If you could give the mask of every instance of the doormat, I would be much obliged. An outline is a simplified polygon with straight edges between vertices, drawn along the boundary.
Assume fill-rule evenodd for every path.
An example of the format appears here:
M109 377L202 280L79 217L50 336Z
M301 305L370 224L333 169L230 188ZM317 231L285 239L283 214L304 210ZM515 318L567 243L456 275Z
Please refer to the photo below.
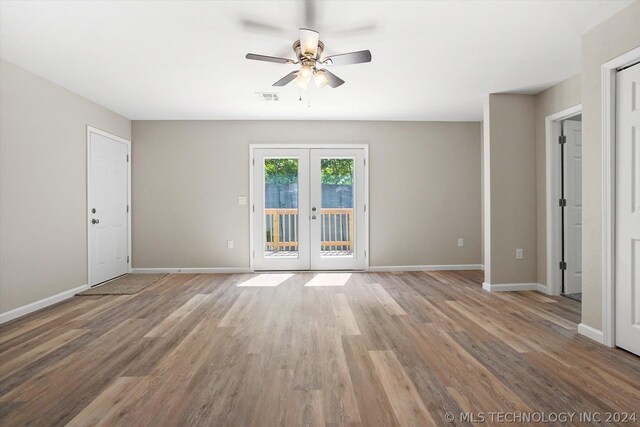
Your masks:
M563 296L567 297L567 298L580 302L582 301L582 293L575 293L571 294L564 294Z

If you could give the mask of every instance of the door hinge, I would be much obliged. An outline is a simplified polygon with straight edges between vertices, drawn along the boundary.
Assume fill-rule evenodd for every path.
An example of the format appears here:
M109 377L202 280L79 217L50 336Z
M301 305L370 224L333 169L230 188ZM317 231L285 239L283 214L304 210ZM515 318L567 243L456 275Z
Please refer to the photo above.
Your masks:
M364 251L364 256L366 259L367 255L367 251Z
M255 159L252 159L252 165L255 166Z
M567 200L563 198L559 199L559 206L562 207L566 207L567 205Z
M129 263L130 259L129 255L128 257L127 255L127 263Z
M364 159L363 162L364 166L366 166L366 159Z
M365 203L364 208L364 212L368 211L367 210L367 206Z
M127 153L126 160L128 163L129 161L129 156Z
M256 213L255 212L255 205L252 205L252 212Z
M559 140L558 143L561 144L565 144L566 142L566 135L563 135L559 136Z
M129 212L129 205L127 205L126 211Z
M254 259L255 257L255 251L253 251L252 256Z
M567 268L567 263L563 261L560 261L559 264L559 269L562 270L566 270Z

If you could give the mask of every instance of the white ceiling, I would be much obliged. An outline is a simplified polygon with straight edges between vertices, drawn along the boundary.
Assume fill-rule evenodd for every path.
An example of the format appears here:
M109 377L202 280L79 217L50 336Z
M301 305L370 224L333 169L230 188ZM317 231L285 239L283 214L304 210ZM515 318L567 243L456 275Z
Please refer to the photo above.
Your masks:
M325 1L314 3L302 1L130 2L3 1L0 6L0 56L131 119L233 119L466 120L481 120L483 95L502 92L535 93L580 72L580 35L625 7L633 1ZM336 89L310 90L299 103L300 92L293 83L283 89L270 86L296 66L250 61L243 58L247 52L294 57L291 48L300 26L311 26L319 31L327 55L370 48L373 56L373 63L331 68L346 84ZM255 92L279 91L280 102L258 101Z

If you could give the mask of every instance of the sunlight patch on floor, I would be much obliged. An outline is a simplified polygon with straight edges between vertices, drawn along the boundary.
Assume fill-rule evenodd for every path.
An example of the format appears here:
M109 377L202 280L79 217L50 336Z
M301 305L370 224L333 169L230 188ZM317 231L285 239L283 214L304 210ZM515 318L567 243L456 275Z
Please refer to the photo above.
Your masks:
M293 276L293 274L258 274L243 282L237 284L238 287L276 287Z
M321 273L314 276L310 281L305 284L305 287L326 287L341 286L345 286L346 282L351 278L352 273Z

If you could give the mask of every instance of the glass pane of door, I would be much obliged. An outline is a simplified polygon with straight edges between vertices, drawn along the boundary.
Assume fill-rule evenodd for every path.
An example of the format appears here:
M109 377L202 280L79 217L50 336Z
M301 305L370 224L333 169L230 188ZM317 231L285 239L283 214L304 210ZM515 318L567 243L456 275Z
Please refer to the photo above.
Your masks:
M256 148L253 152L252 168L253 172L253 204L254 217L253 227L254 231L252 259L255 270L308 270L310 266L309 219L309 150L297 148Z
M322 257L352 257L355 243L354 214L354 158L321 158L320 163L321 186L320 231L321 235L320 244L320 253Z
M299 187L299 160L294 158L264 158L264 205L263 209L264 231L263 241L265 257L298 258L299 254L299 199L298 195Z

